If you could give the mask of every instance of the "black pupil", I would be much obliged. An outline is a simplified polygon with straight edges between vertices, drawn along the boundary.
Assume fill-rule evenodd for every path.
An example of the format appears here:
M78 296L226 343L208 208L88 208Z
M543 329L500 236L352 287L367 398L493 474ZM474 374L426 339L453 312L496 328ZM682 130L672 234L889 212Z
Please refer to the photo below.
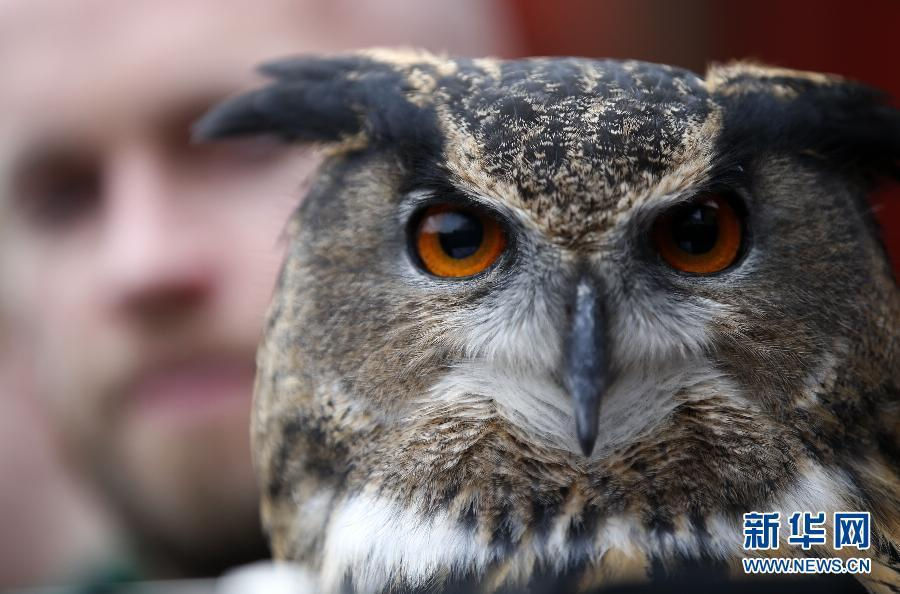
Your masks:
M483 242L483 231L482 224L476 216L463 212L445 212L436 217L438 238L441 246L446 254L455 259L463 259L475 254Z
M673 218L672 227L673 239L680 249L691 254L703 254L712 250L715 246L718 239L718 213L716 204L706 203L688 207Z

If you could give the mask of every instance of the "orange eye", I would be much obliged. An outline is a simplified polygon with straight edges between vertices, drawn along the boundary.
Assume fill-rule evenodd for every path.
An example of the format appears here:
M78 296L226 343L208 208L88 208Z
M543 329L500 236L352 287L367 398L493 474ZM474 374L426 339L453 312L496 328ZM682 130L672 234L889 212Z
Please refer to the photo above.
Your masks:
M656 248L665 261L676 270L695 274L711 274L725 269L737 259L742 241L742 222L729 201L720 195L709 195L687 205L679 207L659 218L654 225L653 238Z
M506 235L498 222L491 217L475 210L453 205L442 204L430 207L422 214L415 231L415 248L420 259L427 271L437 276L458 278L474 275L486 269L496 261L506 247Z

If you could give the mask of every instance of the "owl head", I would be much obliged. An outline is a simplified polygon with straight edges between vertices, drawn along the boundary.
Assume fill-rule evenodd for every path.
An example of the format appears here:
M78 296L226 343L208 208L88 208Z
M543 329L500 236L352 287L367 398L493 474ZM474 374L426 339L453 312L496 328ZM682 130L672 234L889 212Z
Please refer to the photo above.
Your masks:
M327 146L326 160L288 227L289 245L259 355L253 432L264 493L264 512L277 556L316 559L333 570L353 555L334 543L333 518L355 497L451 518L494 558L539 541L540 524L568 515L566 560L602 541L619 519L648 556L666 548L654 535L689 534L693 552L708 553L732 546L716 531L741 511L798 503L815 510L848 507L871 509L884 532L898 534L896 475L892 475L900 380L900 297L865 198L876 179L900 173L900 116L878 92L836 77L739 63L712 67L704 78L682 69L640 62L579 59L450 59L421 52L373 50L340 57L292 59L263 67L272 84L223 103L196 125L197 136L208 139L260 133Z

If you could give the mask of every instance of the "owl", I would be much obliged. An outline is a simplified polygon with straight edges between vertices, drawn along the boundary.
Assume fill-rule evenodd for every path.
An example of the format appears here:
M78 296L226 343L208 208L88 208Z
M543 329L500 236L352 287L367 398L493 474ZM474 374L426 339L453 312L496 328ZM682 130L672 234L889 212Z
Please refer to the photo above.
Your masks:
M711 67L704 77L679 68L633 61L577 59L454 59L413 50L381 50L328 57L302 57L263 66L271 84L217 105L194 128L201 140L267 133L291 142L324 144L326 159L287 228L288 247L258 355L252 438L262 491L262 514L275 558L296 561L313 573L320 591L432 591L467 580L483 591L528 587L549 576L571 591L676 573L691 563L737 576L745 556L869 557L873 568L861 578L871 590L900 588L900 295L865 196L879 179L900 173L900 114L876 91L834 76L739 63ZM744 551L743 513L870 511L871 547L862 552L817 545L778 550Z

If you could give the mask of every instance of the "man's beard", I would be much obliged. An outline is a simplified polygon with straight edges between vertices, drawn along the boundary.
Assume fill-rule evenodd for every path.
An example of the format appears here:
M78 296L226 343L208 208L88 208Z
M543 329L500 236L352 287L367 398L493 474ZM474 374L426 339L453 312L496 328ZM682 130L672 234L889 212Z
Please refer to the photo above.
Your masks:
M84 403L84 409L75 413L81 420L76 430L66 431L74 458L121 520L133 543L139 561L151 577L213 576L234 565L268 557L268 548L260 527L257 494L249 450L249 418L253 375L252 352L218 347L221 341L212 341L207 345L197 345L158 357L117 355L104 374L83 372L82 378L95 380L61 385L71 403ZM216 401L194 418L182 419L177 406L161 415L151 401L149 410L135 397L141 377L155 368L203 357L234 361L234 367L247 366L239 397L231 393L221 408ZM94 360L98 370L104 366Z
M149 501L154 495L148 495L145 483L130 465L132 461L118 459L114 453L108 461L96 456L92 471L98 485L130 534L135 551L146 571L156 577L188 577L217 576L230 567L269 557L268 545L260 525L257 492L245 484L233 484L226 479L234 476L234 461L211 457L205 448L195 448L192 454L173 469L166 481L171 485L173 499L178 499L179 510L166 521L160 521L160 514L166 514L159 501Z

